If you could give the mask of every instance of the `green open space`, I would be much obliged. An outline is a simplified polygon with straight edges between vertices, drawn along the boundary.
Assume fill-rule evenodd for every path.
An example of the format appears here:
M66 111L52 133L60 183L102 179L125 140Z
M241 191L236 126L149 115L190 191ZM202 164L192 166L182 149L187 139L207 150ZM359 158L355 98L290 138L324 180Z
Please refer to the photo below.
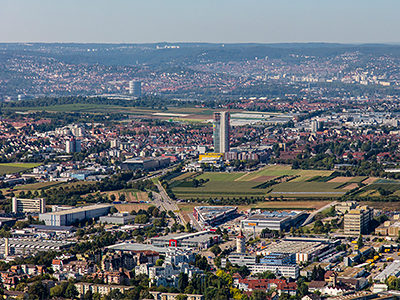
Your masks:
M10 174L17 173L36 167L42 164L38 163L1 163L0 166L0 175Z
M342 183L320 182L285 182L277 185L273 186L271 191L267 194L272 196L295 197L308 197L312 196L319 197L338 197L343 195L347 192L339 188L344 185Z
M348 184L354 182L359 182L367 178L365 177L359 177L355 178L349 177L348 182L345 179L338 182L329 182L330 176L335 177L334 171L320 170L301 170L297 169L293 170L290 165L271 165L257 171L248 173L242 172L227 173L211 172L206 172L197 176L192 176L196 173L187 173L175 178L170 187L177 198L182 199L239 198L260 198L281 197L289 199L292 198L304 198L304 197L317 199L326 198L337 198L343 196L347 191L344 187ZM192 183L193 179L206 181L197 186ZM319 179L313 182L313 178ZM263 183L272 183L268 184L263 185Z
M205 179L203 180L209 179L210 181L229 182L235 181L237 179L241 177L245 174L244 172L230 173L206 172L208 173L204 173L197 177L195 178L199 180L201 179Z

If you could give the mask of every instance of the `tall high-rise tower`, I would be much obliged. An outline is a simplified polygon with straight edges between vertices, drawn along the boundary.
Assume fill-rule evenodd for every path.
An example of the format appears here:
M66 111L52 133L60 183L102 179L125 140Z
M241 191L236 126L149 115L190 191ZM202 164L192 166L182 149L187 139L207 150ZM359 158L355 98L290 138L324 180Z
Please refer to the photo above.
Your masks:
M81 151L81 141L73 138L72 139L66 140L65 152L68 153L82 152Z
M135 81L131 80L133 81L129 81L129 94L135 97L141 97L141 81Z
M213 134L214 152L219 153L224 153L229 151L230 147L230 116L229 112L214 112Z

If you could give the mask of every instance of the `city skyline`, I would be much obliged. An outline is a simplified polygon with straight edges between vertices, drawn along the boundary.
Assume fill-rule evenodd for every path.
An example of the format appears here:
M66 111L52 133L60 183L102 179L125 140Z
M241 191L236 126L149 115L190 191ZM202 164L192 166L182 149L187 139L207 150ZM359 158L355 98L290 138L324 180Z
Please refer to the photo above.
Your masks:
M184 2L179 0L167 1L153 0L144 2L119 0L111 2L103 0L79 2L75 0L64 3L44 0L34 3L26 0L10 1L6 0L1 6L0 15L0 42L85 42L114 43L142 43L167 41L172 42L210 42L233 43L250 42L263 43L298 42L378 43L400 43L400 38L391 33L393 28L399 28L400 22L396 13L400 8L400 3L394 0L374 1L355 0L350 2L342 0L333 2L308 0L294 2L286 0L277 2L253 0L245 2L221 0L221 1Z

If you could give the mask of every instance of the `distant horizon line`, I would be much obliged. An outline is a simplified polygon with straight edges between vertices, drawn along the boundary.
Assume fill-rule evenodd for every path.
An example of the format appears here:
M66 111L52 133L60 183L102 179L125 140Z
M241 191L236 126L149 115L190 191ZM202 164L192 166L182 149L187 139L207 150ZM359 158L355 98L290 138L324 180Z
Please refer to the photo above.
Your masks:
M36 44L76 44L87 45L91 44L98 45L141 45L172 44L198 44L221 45L281 45L292 45L290 44L300 45L304 44L305 45L312 44L319 45L317 44L336 45L358 45L356 46L365 45L383 45L400 46L400 42L329 42L319 41L297 42L199 42L194 41L188 42L177 41L171 42L172 41L149 42L85 42L59 41L45 42L37 41L31 42L27 41L23 42L21 41L15 42L0 41L0 44L19 44L23 45Z

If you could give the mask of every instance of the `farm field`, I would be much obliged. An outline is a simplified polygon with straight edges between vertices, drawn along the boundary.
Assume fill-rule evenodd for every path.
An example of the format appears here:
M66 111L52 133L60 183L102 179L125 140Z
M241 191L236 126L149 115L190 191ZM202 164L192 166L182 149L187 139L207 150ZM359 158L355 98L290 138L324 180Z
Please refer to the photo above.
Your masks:
M319 182L284 182L272 187L272 191L268 193L268 195L275 196L281 196L288 197L293 196L297 197L317 195L319 197L337 197L345 194L347 190L343 190L339 188L343 183Z
M124 190L112 191L104 193L105 194L107 194L109 196L113 195L116 197L116 201L118 201L119 200L121 195L124 195L125 197L125 201L130 202L136 202L145 201L143 202L149 201L148 194L145 192L139 191L137 190L128 189Z
M358 184L362 182L368 186L376 182L376 178L370 179L366 176L348 177L340 176L340 173L327 170L305 170L293 169L288 165L271 165L257 171L248 173L242 172L228 173L208 172L198 175L194 173L186 173L174 178L171 182L171 188L178 199L208 199L213 198L217 199L224 198L276 198L276 197L288 199L292 198L313 198L317 199L332 198L337 198L342 196L351 190L358 188ZM193 179L202 180L207 181L196 187L191 184Z
M120 212L130 212L134 210L137 211L141 209L146 210L152 205L150 204L142 203L138 204L134 203L129 203L127 204L118 204L114 205L116 209Z
M11 174L16 173L30 169L38 166L42 164L39 163L1 163L0 166L0 175Z

